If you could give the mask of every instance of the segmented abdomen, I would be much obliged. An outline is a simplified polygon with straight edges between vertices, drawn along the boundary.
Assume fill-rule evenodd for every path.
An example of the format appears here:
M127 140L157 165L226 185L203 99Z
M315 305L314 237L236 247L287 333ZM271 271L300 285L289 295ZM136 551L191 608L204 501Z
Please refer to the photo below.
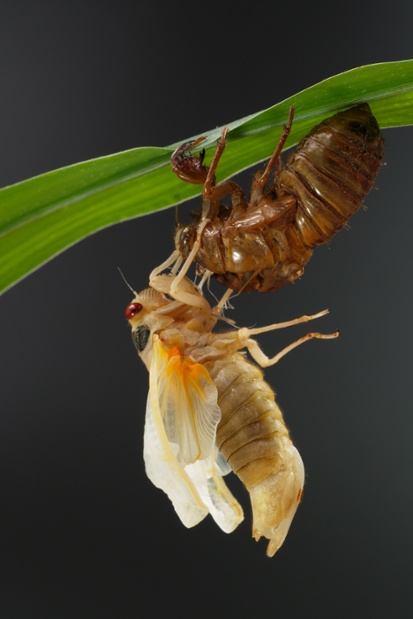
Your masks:
M365 197L372 187L381 165L384 151L383 137L377 122L367 104L360 104L348 110L338 113L324 121L312 130L300 143L279 175L277 184L280 190L296 198L298 207L295 219L295 224L306 247L312 248L327 241L344 226L349 218L362 204Z
M271 557L283 542L301 498L304 481L304 468L300 455L293 445L283 419L282 413L275 401L274 392L264 380L261 370L249 362L241 354L234 354L228 358L205 364L218 390L218 403L221 409L222 417L217 429L216 442L217 446L233 470L245 485L250 494L253 516L253 536L258 540L262 535L270 540L267 553Z
M238 355L234 355L230 360L226 359L222 363L216 362L212 370L207 367L218 390L218 401L222 415L217 431L216 444L233 470L242 480L248 489L262 481L280 465L280 439L288 435L280 410L276 405L272 389L264 380L261 370ZM261 460L256 464L257 459Z

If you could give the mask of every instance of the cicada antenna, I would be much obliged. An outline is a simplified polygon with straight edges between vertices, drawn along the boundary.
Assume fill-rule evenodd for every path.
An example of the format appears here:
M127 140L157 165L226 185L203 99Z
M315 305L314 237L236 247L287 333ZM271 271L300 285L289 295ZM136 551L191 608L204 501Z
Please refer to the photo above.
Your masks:
M117 268L124 282L134 295L137 296L138 294L129 283L119 266Z

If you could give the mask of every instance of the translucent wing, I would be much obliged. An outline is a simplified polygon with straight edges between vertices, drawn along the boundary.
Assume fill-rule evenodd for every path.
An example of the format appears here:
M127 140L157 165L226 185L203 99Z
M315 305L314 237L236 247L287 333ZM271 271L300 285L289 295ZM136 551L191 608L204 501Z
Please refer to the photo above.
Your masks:
M221 412L217 402L217 390L208 372L203 365L194 362L180 354L177 347L170 350L166 350L156 335L153 344L153 353L151 367L151 393L158 401L166 434L170 442L178 446L177 458L184 464L189 464L198 460L202 460L209 456L215 443L216 429L221 417Z
M196 526L208 513L208 508L201 499L195 486L177 458L177 446L169 443L163 425L159 407L155 401L155 410L152 406L151 392L148 397L144 436L144 457L147 476L155 486L161 489L167 494L183 524L187 527Z
M218 473L216 464L212 453L209 458L186 466L185 470L197 488L202 499L207 506L211 515L220 528L227 533L231 532L243 521L243 513L242 508L229 490L220 474Z
M226 532L233 531L243 519L242 509L220 476L227 472L215 447L215 432L221 413L216 402L217 396L214 384L205 368L166 350L158 338L154 336L150 378L150 389L147 406L144 439L144 456L147 475L156 486L165 491L184 525L190 527L196 525L210 512L219 526Z

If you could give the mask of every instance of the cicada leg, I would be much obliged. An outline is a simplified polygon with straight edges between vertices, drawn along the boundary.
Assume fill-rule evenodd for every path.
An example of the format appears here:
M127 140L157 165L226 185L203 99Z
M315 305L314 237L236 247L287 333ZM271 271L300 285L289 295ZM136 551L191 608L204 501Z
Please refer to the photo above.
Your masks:
M217 146L211 163L209 167L208 173L204 183L203 192L203 197L210 198L212 194L212 190L216 188L215 179L215 173L221 157L226 145L226 139L228 131L226 127L222 130L221 137L217 142Z
M286 125L283 126L283 130L276 148L267 165L263 173L254 178L253 187L263 189L266 184L273 169L276 167L279 174L281 167L281 160L280 158L282 150L290 133L294 116L294 111L295 107L293 104L290 108Z
M172 284L170 293L173 298L180 300L190 305L195 305L187 299L185 294L185 299L180 298L179 286L181 282L185 277L189 269L194 261L196 255L200 248L201 244L201 239L202 233L204 229L209 222L209 219L204 219L198 226L196 239L190 253L183 264L175 278Z
M218 316L222 316L224 309L228 306L228 302L234 291L233 290L229 288L224 294L218 303L213 309L213 313Z
M220 183L216 184L216 171L227 142L228 127L226 127L222 130L221 137L217 142L217 146L204 183L203 192L203 203L201 221L207 218L214 220L218 214L220 206L220 200L226 196L231 194L231 213L230 218L237 218L239 213L244 213L246 207L245 196L243 191L238 184L230 179L228 179Z
M171 158L172 171L183 181L194 184L203 184L208 174L208 167L203 165L205 155L205 151L203 148L199 155L186 154L190 148L196 146L206 139L203 135L195 140L183 144L174 151Z
M192 155L189 150L206 139L204 135L195 140L187 142L178 147L172 154L171 159L172 171L183 181L194 184L203 184L203 190L204 206L202 215L202 219L212 216L215 217L217 213L213 212L210 216L206 211L218 209L220 199L229 194L235 192L242 191L233 181L229 180L216 184L216 180L215 173L221 157L226 145L226 139L228 132L228 128L226 127L222 130L221 137L217 142L216 149L210 166L204 166L205 149L202 149L199 155Z
M196 295L189 291L182 288L172 290L175 280L180 276L176 274L183 261L183 259L178 250L174 250L167 260L151 271L149 278L149 284L151 288L165 294L168 294L178 301L193 306L204 309L210 305L200 296ZM168 275L162 272L170 267L171 273ZM179 277L179 282L183 279Z
M207 301L203 297L201 291L191 284L187 283L185 277L189 269L200 246L200 239L203 229L207 225L209 220L204 220L199 227L196 241L193 248L185 261L178 250L174 250L170 256L150 273L149 280L150 287L162 293L168 294L174 299L182 303L210 312L210 307ZM169 275L161 273L168 268L172 270Z
M152 270L149 276L149 283L151 287L155 287L153 284L156 278L166 269L172 267L173 271L177 269L183 261L183 259L178 250L174 250L174 252L162 263L159 266Z
M268 367L274 365L289 352L300 345L312 339L333 339L339 336L339 331L328 334L324 334L317 332L310 332L290 344L284 348L273 357L268 357L261 349L259 345L251 336L258 335L262 333L292 326L313 320L328 314L328 310L324 310L314 315L305 315L289 321L269 325L265 327L249 329L250 328L241 328L237 333L238 338L242 344L246 347L255 361L262 367Z

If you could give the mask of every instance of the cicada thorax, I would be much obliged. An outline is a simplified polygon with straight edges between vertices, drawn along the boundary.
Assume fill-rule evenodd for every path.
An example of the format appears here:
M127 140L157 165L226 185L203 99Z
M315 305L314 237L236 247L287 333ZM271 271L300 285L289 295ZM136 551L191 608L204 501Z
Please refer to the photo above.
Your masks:
M328 242L347 222L363 203L365 197L372 187L381 165L384 147L382 134L368 104L364 103L330 117L314 128L300 143L267 190L260 186L261 172L255 175L249 201L243 200L240 188L233 183L226 187L232 198L232 209L221 209L218 203L212 206L204 199L203 216L214 215L203 229L195 259L202 269L210 271L219 282L235 290L256 290L266 292L277 289L301 276L315 246ZM198 222L177 231L176 245L184 258L188 256L197 238Z

